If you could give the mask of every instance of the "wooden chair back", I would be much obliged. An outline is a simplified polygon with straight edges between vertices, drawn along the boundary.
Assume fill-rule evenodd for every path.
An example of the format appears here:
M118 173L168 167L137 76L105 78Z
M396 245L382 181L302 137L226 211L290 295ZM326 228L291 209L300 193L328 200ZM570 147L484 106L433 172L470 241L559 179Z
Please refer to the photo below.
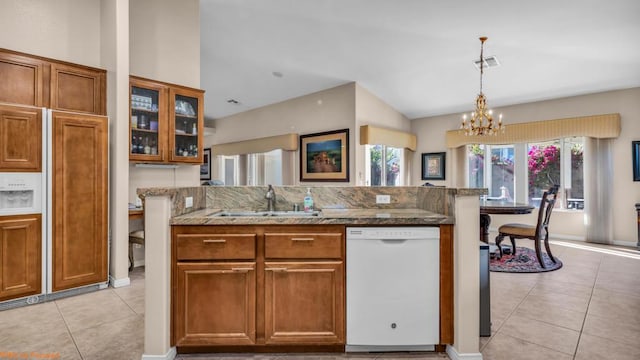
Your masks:
M539 239L541 238L541 231L544 230L548 235L548 226L553 209L555 205L556 200L558 191L558 185L553 185L549 190L545 191L542 197L540 204L537 223L536 232L536 238Z

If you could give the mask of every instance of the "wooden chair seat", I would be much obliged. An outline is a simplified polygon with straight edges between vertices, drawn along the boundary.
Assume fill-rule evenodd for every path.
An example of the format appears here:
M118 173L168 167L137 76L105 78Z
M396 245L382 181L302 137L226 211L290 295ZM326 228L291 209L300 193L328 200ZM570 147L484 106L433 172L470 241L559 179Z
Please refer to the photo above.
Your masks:
M129 250L128 255L130 264L129 267L129 271L133 270L134 265L133 250L133 244L138 244L144 247L145 243L144 230L136 230L138 231L134 231L129 234Z
M543 268L547 268L542 256L541 243L543 241L547 254L554 263L557 263L551 252L548 240L549 237L548 226L557 195L558 190L558 186L554 185L549 190L545 191L542 197L538 213L537 223L534 225L515 223L506 224L499 227L498 234L495 241L501 258L503 254L501 243L507 235L512 243L512 255L516 255L516 245L515 240L519 238L526 238L534 241L536 254L538 261Z
M499 233L506 233L511 234L517 236L527 237L531 237L535 236L536 226L526 224L512 223L508 223L510 224L505 224L499 227Z

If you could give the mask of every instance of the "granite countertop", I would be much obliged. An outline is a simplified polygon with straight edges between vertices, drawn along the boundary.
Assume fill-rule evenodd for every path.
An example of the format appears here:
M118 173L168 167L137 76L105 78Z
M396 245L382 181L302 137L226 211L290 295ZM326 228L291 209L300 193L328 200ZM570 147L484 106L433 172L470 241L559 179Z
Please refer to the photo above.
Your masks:
M429 225L454 224L454 216L448 216L420 209L323 209L319 216L215 216L223 210L208 208L177 216L171 218L171 225L261 225L273 224L277 225L316 224L372 225Z

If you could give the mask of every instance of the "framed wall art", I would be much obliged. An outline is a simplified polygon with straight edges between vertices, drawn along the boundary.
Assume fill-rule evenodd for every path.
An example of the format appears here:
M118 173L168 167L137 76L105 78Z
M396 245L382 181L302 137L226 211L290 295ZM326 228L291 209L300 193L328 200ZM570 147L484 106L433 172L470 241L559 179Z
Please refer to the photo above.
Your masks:
M446 152L438 152L436 153L422 153L422 180L445 180L446 160Z
M203 158L203 162L200 166L200 180L211 180L211 150L210 148L206 148L205 150L204 148Z
M345 182L349 182L349 128L340 130L311 134L301 135L299 139L300 157L300 181L324 181Z
M640 141L632 141L632 161L633 177L633 181L640 181Z

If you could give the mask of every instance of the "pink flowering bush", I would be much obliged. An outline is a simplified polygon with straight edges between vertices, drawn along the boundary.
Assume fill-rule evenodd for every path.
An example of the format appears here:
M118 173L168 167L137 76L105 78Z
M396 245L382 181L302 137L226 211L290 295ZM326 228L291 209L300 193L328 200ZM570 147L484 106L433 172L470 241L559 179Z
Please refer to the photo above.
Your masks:
M560 184L560 148L555 145L540 146L534 145L530 147L528 154L529 191L529 197L541 195L543 191L549 188L553 185Z

